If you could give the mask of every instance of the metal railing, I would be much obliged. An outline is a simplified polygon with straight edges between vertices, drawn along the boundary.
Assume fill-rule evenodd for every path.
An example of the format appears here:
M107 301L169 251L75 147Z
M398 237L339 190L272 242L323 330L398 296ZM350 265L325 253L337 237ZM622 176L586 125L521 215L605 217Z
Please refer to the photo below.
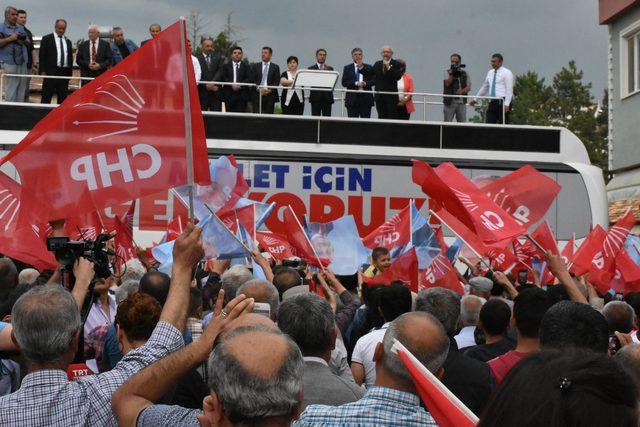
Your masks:
M307 93L304 100L308 101L309 97L309 91L321 91L337 93L340 95L334 98L334 102L340 102L341 106L340 111L340 116L345 117L345 99L347 93L379 95L409 95L414 104L422 106L422 121L429 121L428 106L444 106L443 98L490 101L496 100L503 101L502 97L465 95L449 95L440 93L418 92L393 92L370 90L357 90L341 88L335 88L297 87L293 89L289 86L278 85L278 86L263 85L251 83L212 81L199 81L198 84L214 84L222 87L233 85L257 89L259 100L258 104L259 108L257 112L253 112L253 114L262 114L262 92L258 89L287 90L300 90ZM6 77L51 79L84 80L94 80L90 77L68 76L34 75L30 74L16 74L0 73L0 95L4 100L4 86ZM502 124L505 124L506 115L503 105L501 109L502 117ZM69 89L78 90L80 85L70 85ZM465 109L471 106L467 103L465 103ZM42 86L42 84L36 83L36 85Z

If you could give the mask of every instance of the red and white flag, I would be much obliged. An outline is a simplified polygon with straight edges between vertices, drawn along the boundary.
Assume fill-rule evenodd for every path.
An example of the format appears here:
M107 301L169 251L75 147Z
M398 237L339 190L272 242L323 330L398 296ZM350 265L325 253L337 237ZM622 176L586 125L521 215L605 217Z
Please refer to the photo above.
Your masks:
M271 254L276 259L281 260L294 257L292 249L286 237L275 233L267 232L256 232L256 239L262 247L265 250Z
M436 257L427 269L421 271L421 282L420 289L435 287L440 287L452 290L460 295L464 295L464 289L456 273L455 269L446 256L442 253Z
M394 281L402 281L404 285L414 292L419 292L419 279L418 260L414 247L404 254L399 257L383 272L372 278L364 278L365 283L368 285L388 285Z
M88 212L79 216L68 218L65 221L64 230L66 235L72 240L95 240L99 234L103 233L103 225L100 217L96 211Z
M393 216L368 235L363 238L363 244L367 247L371 249L378 247L383 247L389 250L398 247L402 247L411 242L411 204L409 203L406 207Z
M504 211L451 163L444 163L434 169L424 162L413 160L412 180L434 201L454 216L468 228L480 237L483 242L492 243L504 241L506 245L514 238L525 233L525 229L510 215Z
M287 238L291 246L295 251L297 256L305 260L310 264L323 268L328 266L331 260L324 258L319 258L314 249L300 222L290 206L285 206L283 210L283 217L286 228Z
M574 255L573 264L570 270L574 275L581 276L589 272L593 263L594 258L601 249L604 241L608 233L599 225L596 225L587 236L580 246L576 251Z
M566 265L570 265L573 261L574 254L575 250L575 234L572 234L572 235L570 239L566 244L561 253L561 255L565 264Z
M396 353L407 369L425 406L436 422L439 427L475 427L479 421L478 417L468 408L431 372L401 343L396 339L392 347L392 351Z
M182 20L170 26L155 39L131 54L120 63L68 97L65 102L45 116L14 149L1 160L0 164L11 162L18 172L22 186L35 200L49 208L44 221L66 218L70 212L80 215L188 183L188 169L193 165L194 181L203 184L210 183L204 128L190 53L186 45L185 24ZM187 141L191 138L192 156L188 155ZM187 127L185 118L190 111L190 120ZM34 206L23 206L30 210Z
M616 272L614 276L614 282L617 277L623 284L623 288L622 292L623 294L640 291L640 266L634 262L634 261L624 249L618 252L616 259Z
M557 245L557 243L549 225L546 220L545 220L538 225L538 226L530 235L536 242L536 243L542 247L545 251L555 255L559 255L559 251ZM540 249L536 247L536 252L539 256L540 259L543 259L544 255Z
M527 165L519 169L493 181L481 188L489 198L508 213L520 224L527 228L534 224L544 216L561 190L561 186L554 180L548 177L531 166Z

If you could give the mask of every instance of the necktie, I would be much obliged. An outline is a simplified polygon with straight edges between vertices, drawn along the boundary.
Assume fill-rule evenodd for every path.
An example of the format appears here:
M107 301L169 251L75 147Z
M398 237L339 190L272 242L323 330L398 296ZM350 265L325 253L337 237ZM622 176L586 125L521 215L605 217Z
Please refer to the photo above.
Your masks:
M268 69L268 63L267 63L263 65L262 76L261 86L265 86L267 85Z
M64 67L65 63L64 53L63 44L63 40L61 36L59 36L59 67Z
M494 73L492 82L491 87L491 96L494 97L496 96L496 82L497 70L494 69Z
M91 62L95 63L96 61L96 49L95 42L96 41L92 42L91 53Z
M234 83L237 82L238 75L239 71L239 63L236 63L235 66L236 68L236 72L234 76Z
M206 60L207 66L210 66L211 64L211 60L210 55L206 55Z

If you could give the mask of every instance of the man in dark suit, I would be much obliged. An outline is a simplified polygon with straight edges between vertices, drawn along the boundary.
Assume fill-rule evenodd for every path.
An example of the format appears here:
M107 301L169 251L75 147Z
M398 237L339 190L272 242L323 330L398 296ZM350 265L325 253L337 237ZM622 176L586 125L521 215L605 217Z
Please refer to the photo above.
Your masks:
M319 91L310 91L309 101L310 101L312 108L312 116L331 116L331 110L334 100L332 91ZM333 67L326 65L327 50L321 48L316 51L316 64L307 68L311 70L325 70L332 71Z
M397 94L376 94L375 99L376 107L379 118L388 119L393 119L397 118L398 112L397 106L398 102L397 90L397 82L402 76L401 66L392 58L393 52L391 46L386 45L381 48L382 60L376 62L370 71L361 66L360 70L365 77L372 77L375 81L376 91L387 92L394 92Z
M271 62L272 54L272 47L264 46L261 52L261 62L252 64L251 71L251 79L253 83L259 86L278 86L280 79L280 70L278 65ZM253 109L253 113L274 114L275 103L278 102L278 94L277 89L260 87L251 88Z
M246 112L246 108L249 98L249 92L248 87L235 84L233 83L250 83L251 77L249 67L243 60L243 51L241 47L237 46L232 49L231 61L223 65L222 81L232 83L225 86L224 90L225 96L226 111L231 112Z
M345 96L345 104L348 113L348 117L361 118L370 118L371 112L374 101L371 91L374 84L371 65L363 63L363 53L361 48L354 48L351 53L354 62L344 66L342 77L342 86L350 90L356 90L361 93L347 92ZM360 66L368 73L369 77L364 77L364 75L360 70Z
M81 77L96 77L100 75L109 68L112 62L112 54L110 44L105 41L99 39L99 28L95 25L90 25L88 31L89 40L85 41L79 45L76 60L80 70ZM82 80L82 87L90 82L88 80Z
M205 38L201 44L201 52L196 56L200 64L202 81L221 81L222 77L222 71L225 58L218 52L214 50L214 43L212 38ZM199 97L202 111L221 111L221 90L220 86L212 83L204 83L198 85Z
M55 32L44 36L41 41L39 52L39 67L40 75L49 76L71 76L73 63L72 52L72 43L65 35L67 23L64 19L56 20L54 28ZM57 99L57 103L61 103L67 98L69 81L68 79L50 79L44 78L43 81L41 103L46 104L50 103L55 92Z
M303 408L311 404L333 405L341 405L359 400L364 394L362 388L358 387L353 381L349 381L335 374L329 366L332 351L335 346L337 334L333 312L331 306L327 300L313 293L306 293L289 298L282 302L278 311L278 327L295 341L304 357L305 367L302 379L304 387Z

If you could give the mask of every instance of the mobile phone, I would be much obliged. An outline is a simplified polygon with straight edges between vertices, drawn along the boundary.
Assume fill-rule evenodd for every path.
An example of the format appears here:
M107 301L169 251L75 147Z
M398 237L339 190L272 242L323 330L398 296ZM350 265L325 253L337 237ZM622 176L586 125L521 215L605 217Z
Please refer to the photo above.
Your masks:
M265 316L265 317L270 318L270 312L271 308L269 304L265 303L255 302L254 304L253 313Z

